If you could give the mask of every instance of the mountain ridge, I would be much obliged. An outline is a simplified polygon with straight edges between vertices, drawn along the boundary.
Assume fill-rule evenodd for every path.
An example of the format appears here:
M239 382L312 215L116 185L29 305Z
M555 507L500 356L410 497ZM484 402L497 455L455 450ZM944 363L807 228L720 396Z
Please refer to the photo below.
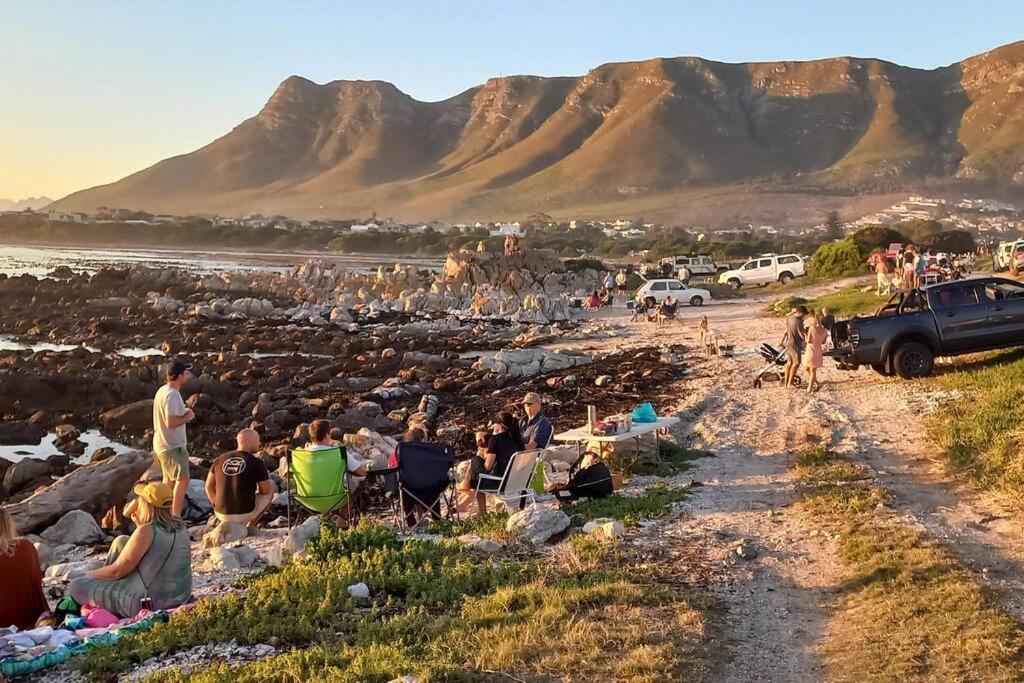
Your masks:
M53 208L91 210L100 205L178 213L279 213L299 217L367 215L372 212L410 219L482 217L486 214L586 214L601 206L669 214L686 210L710 191L844 195L898 191L928 181L995 185L1013 190L1024 185L1024 40L940 68L918 69L871 58L839 57L807 61L727 63L690 56L603 64L580 76L547 77L524 75L493 78L440 101L415 100L386 80L336 80L320 85L296 74L281 82L259 112L214 141L190 153L172 157L111 184L77 192L56 202Z

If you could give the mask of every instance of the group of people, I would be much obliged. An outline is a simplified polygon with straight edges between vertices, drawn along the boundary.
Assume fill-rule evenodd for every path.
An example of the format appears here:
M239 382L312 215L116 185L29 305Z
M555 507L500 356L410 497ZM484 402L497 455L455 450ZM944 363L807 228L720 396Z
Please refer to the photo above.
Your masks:
M133 498L123 509L124 517L135 525L131 534L116 537L102 566L72 580L60 608L76 606L104 610L118 619L133 618L142 611L174 608L190 601L192 593L191 542L182 515L190 474L186 426L195 419L195 413L184 401L180 391L190 377L191 365L176 361L167 367L165 384L157 391L153 404L154 455L163 479L135 485ZM532 391L524 396L522 420L505 410L494 417L487 432L477 433L477 448L457 485L465 508L475 500L480 513L486 510L485 492L495 489L517 451L547 448L554 431L544 412L541 397ZM235 450L220 455L213 461L204 485L218 523L238 523L253 526L270 505L277 490L260 455L260 436L254 429L243 429L237 434ZM29 540L18 537L13 518L6 509L0 508L0 613L0 625L33 628L50 610L42 589L42 577L37 550ZM307 451L338 448L327 420L315 420L309 425ZM355 492L366 473L366 464L348 453L349 493ZM414 427L407 431L402 441L425 441L425 431ZM481 478L482 473L498 479Z
M807 392L817 392L821 387L817 371L822 367L825 349L835 322L835 318L828 308L822 308L820 314L802 305L793 306L787 318L787 328L784 343L787 360L783 381L785 387L794 386L795 380L801 367L807 372Z
M942 280L958 279L972 272L975 265L975 256L971 254L946 256L941 258L930 252L911 244L900 248L891 262L886 253L876 253L871 255L868 260L876 275L876 295L881 296L889 296L897 290L906 291L925 285L929 268L933 269Z
M679 303L673 296L669 295L660 303L652 296L645 297L642 301L637 302L630 320L634 322L643 321L657 323L660 327L669 321L677 318L679 307Z
M131 534L116 537L102 566L72 580L60 608L70 612L75 606L102 610L119 619L133 618L143 610L170 609L190 601L192 593L191 541L182 515L190 474L186 427L196 417L179 392L190 376L191 365L175 361L167 367L165 384L157 391L153 404L154 452L163 480L140 483L134 487L134 497L123 509L123 514L135 527ZM236 449L213 460L204 488L214 507L214 515L220 523L235 522L253 525L270 504L276 489L259 454L260 442L258 432L244 428L237 436ZM31 542L18 536L13 519L6 509L0 508L0 605L0 625L31 628L50 611L42 590L38 553Z

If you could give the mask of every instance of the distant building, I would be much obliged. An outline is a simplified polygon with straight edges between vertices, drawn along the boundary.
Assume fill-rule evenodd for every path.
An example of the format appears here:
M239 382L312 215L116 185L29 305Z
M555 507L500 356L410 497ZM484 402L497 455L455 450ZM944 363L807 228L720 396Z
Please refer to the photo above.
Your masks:
M521 237L525 236L525 230L521 227L520 223L518 221L511 223L505 223L499 224L496 228L491 229L489 233L491 237L497 237L512 236Z

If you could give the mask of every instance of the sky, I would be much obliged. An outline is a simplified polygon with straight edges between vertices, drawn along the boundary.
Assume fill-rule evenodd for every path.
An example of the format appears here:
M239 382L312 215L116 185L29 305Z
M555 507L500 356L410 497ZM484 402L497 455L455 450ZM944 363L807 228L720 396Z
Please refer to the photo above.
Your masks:
M209 143L258 111L281 81L295 73L320 83L340 79L377 79L389 81L419 100L442 100L494 76L511 74L576 75L606 62L689 55L724 61L802 60L845 55L880 58L921 69L943 66L1024 37L1024 3L1020 0L859 0L856 4L831 0L701 0L547 0L444 0L291 2L165 0L0 0L0 198L16 199L44 194L57 199L75 190L111 182L169 156L185 153Z

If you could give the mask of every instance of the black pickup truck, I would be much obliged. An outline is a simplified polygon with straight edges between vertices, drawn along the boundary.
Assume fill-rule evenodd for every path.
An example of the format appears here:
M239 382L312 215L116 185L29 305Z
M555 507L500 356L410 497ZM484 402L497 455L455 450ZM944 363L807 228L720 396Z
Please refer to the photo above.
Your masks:
M834 348L825 354L834 357L842 369L854 369L866 364L883 375L895 374L906 379L930 375L935 356L951 356L981 351L1024 345L1024 284L1004 278L981 277L935 284L895 294L870 317L856 317L836 324L832 332Z

